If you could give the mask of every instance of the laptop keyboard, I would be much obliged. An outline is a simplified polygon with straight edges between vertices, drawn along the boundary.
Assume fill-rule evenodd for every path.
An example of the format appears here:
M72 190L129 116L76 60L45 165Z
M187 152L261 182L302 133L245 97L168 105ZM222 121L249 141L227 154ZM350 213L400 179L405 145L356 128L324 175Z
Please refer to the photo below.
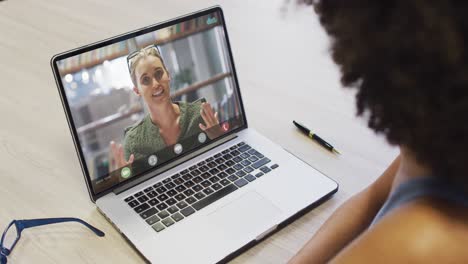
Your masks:
M223 197L244 186L279 166L243 141L218 153L166 179L125 198L124 201L150 225L155 231L159 232L171 226Z

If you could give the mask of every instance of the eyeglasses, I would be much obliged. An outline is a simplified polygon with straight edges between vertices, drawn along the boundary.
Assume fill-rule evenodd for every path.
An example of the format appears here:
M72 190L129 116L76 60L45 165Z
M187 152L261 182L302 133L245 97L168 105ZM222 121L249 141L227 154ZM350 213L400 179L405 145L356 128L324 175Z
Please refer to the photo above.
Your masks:
M133 61L134 58L143 51L151 49L155 49L158 54L159 54L160 57L160 53L161 54L158 48L155 44L154 44L147 46L141 49L137 50L134 51L127 56L127 63L129 71L130 71Z
M97 236L102 237L106 235L100 230L92 226L86 222L80 219L76 218L46 218L44 219L15 220L10 223L4 232L1 238L0 243L0 264L7 264L7 257L12 251L19 240L21 236L22 231L27 228L35 227L44 225L60 223L65 222L76 222L80 223L91 229ZM15 228L11 228L14 224Z

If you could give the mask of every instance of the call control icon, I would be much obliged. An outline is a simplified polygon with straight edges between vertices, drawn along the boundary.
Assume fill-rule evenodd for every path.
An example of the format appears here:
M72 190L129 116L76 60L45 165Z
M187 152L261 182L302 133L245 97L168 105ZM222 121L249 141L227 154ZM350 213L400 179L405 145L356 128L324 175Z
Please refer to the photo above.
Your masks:
M207 137L205 133L201 132L198 136L198 140L200 143L204 143L206 141Z
M124 167L123 169L122 167L121 174L122 178L126 178L125 179L131 176L131 172L130 168L126 167Z
M151 166L155 166L157 164L158 160L157 156L156 155L153 155L149 156L148 160L148 164Z
M226 133L229 129L229 124L230 123L226 122L222 124L222 128Z
M177 143L174 147L174 151L178 156L181 152L182 154L183 149L182 145L178 143L178 145Z

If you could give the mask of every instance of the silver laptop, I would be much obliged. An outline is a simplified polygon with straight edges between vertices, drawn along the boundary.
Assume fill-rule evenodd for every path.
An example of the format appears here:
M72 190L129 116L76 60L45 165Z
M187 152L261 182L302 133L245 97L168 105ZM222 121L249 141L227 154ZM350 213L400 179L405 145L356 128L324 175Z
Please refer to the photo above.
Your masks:
M156 263L207 263L226 262L321 203L337 191L338 184L322 174L248 126L231 51L223 13L220 7L214 7L137 30L56 55L50 60L90 196L100 211L115 227L148 261Z

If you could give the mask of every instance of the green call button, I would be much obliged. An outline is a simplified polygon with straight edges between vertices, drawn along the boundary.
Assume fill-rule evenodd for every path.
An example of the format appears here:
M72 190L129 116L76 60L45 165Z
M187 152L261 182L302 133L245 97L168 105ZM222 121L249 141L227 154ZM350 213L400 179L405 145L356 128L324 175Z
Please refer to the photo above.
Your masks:
M121 175L123 178L127 178L131 176L131 172L130 168L126 167L124 167L121 171Z

